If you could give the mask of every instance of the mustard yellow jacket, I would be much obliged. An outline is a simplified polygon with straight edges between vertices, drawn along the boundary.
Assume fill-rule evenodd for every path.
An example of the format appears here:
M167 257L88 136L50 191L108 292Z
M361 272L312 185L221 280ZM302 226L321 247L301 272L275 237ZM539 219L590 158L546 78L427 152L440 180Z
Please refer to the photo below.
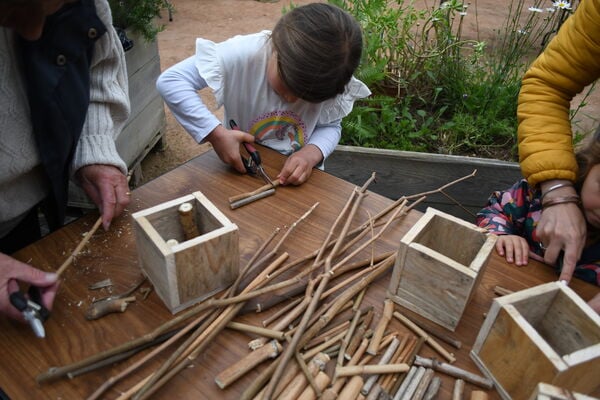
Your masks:
M518 126L519 158L522 172L532 186L551 179L565 179L576 181L577 167L573 150L571 124L569 118L570 102L572 98L600 76L600 0L582 0L574 13L567 19L558 33L543 52L534 62L524 76L518 102Z

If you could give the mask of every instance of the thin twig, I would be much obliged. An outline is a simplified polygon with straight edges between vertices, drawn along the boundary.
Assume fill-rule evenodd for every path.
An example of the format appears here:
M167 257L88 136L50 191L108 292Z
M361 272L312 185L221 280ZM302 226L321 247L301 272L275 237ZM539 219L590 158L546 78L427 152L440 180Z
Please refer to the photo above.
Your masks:
M69 267L74 259L79 253L84 246L88 243L91 237L96 231L102 223L102 215L96 221L92 228L86 233L84 237L76 247L75 249L63 263L55 273L59 276L65 271L67 267Z

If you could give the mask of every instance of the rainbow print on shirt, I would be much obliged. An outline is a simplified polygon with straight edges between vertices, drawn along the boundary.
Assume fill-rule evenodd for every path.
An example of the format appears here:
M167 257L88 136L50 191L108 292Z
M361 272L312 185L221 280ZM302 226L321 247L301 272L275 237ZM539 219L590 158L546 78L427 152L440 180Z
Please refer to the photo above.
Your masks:
M285 155L291 154L304 146L306 128L304 123L298 115L291 111L273 111L261 115L252 121L249 133L255 136L256 142L260 144L271 148Z

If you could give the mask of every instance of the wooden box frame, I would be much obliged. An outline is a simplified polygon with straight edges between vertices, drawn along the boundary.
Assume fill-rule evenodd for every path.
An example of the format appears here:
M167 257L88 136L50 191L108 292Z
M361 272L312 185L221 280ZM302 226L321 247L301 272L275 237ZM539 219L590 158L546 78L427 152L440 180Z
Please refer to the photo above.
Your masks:
M537 386L535 391L529 399L530 400L599 400L595 397L592 397L578 393L569 391L568 390L556 387L556 386L544 383L539 383Z
M584 394L592 393L600 387L600 317L578 295L565 285L557 282L551 282L495 299L480 331L471 352L471 357L485 375L494 381L497 389L503 399L529 399L539 381Z
M136 242L140 266L153 284L159 296L173 314L225 288L235 280L239 273L239 242L238 227L233 223L199 191L188 195L132 214L135 225ZM184 231L179 219L178 208L182 203L192 203L194 212L194 221L200 235L187 240L184 239ZM173 245L166 243L173 238L179 243Z
M388 292L388 296L396 303L413 311L448 329L454 331L472 294L479 283L490 255L493 249L496 238L477 226L433 208L427 208L425 213L401 240Z

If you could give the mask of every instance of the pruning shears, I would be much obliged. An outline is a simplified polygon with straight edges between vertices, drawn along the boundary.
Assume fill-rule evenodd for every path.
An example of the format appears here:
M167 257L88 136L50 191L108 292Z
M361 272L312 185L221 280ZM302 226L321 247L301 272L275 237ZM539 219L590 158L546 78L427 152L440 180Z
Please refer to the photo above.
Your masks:
M40 289L33 285L29 287L27 298L22 291L16 291L10 294L10 302L17 310L21 312L24 318L29 324L35 335L40 338L45 338L45 331L43 324L48 318L50 314L49 310L42 304Z
M252 175L258 175L264 180L266 184L273 185L273 181L269 177L263 168L261 158L259 153L253 145L243 141L243 145L249 155L249 158L242 157L243 162L247 172ZM231 129L238 130L240 129L234 120L230 120L229 122Z

